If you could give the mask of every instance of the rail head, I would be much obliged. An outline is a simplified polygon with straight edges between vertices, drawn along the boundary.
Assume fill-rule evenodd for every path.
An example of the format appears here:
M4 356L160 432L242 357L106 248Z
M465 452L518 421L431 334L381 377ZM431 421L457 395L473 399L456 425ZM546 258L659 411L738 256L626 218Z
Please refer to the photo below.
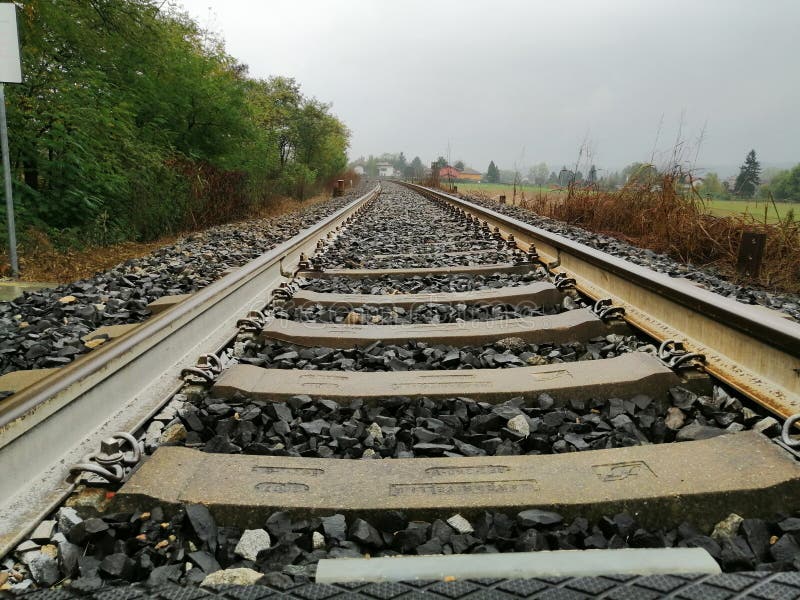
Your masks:
M90 380L97 375L106 375L110 364L117 360L122 359L143 344L175 328L184 326L187 319L213 305L234 292L266 269L280 264L298 250L299 246L314 240L358 206L378 193L381 186L377 186L367 193L312 226L303 229L294 236L237 269L198 291L185 300L145 321L130 332L115 339L14 394L0 404L0 447L4 430L11 422L25 417L32 409L58 394Z

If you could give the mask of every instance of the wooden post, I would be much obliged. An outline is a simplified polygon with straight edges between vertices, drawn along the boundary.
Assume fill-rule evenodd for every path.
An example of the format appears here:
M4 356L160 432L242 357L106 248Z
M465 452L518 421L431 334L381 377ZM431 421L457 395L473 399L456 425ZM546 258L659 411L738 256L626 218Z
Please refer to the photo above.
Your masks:
M742 232L737 263L737 270L740 275L758 279L760 271L766 240L766 233L746 232Z
M506 196L504 195L500 195L499 198L499 203L503 205L506 203Z

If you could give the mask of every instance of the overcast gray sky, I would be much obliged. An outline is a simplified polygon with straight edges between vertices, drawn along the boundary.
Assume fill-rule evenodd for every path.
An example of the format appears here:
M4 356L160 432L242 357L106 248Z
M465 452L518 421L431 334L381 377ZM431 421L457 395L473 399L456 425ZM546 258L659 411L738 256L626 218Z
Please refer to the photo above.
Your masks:
M694 159L698 139L705 126L697 166L736 166L753 147L764 164L800 163L800 0L560 0L538 1L494 0L404 0L400 2L369 0L177 0L201 24L224 37L229 53L248 65L253 76L286 75L297 79L305 93L333 104L333 110L352 130L350 157L403 150L410 159L418 155L427 163L450 150L451 161L461 159L481 171L494 159L502 168L545 161L553 168L576 161L580 147L587 140L597 167L614 168L650 157L656 147L656 158L663 161L673 147L681 121L687 157Z

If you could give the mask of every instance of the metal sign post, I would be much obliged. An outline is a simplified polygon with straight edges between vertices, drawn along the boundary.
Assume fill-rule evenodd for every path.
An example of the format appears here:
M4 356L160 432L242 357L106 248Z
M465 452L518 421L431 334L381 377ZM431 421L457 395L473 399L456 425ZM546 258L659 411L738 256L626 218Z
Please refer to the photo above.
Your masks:
M22 79L16 16L16 6L12 3L2 3L0 7L0 148L2 152L3 174L6 202L8 235L9 239L9 256L13 276L17 277L19 273L14 216L9 148L7 132L6 110L4 88L4 83L21 83Z
M16 231L15 226L10 163L5 104L4 83L0 82L0 146L2 150L3 173L6 203L9 255L13 277L19 277L19 269L17 253Z

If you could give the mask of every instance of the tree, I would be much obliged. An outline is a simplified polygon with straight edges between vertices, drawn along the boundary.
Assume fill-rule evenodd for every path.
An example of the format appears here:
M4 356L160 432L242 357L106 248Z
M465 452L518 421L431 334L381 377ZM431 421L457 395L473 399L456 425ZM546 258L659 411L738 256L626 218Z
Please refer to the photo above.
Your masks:
M587 178L587 182L591 185L595 184L597 181L597 170L595 166L596 165L591 165Z
M546 184L548 177L548 166L543 162L529 168L528 177L530 182L538 186L542 186Z
M769 185L769 189L773 194L776 199L800 202L800 163L790 170L782 171L773 177Z
M500 173L498 168L492 160L487 168L486 181L490 183L499 183L500 179Z
M252 79L245 66L226 53L224 44L181 12L158 0L29 0L19 14L24 83L7 88L10 125L15 134L11 141L12 170L16 179L21 232L33 226L76 244L153 238L164 233L244 216L249 207L279 193L304 194L319 187L345 167L349 132L324 103L303 96L297 83L289 78Z
M548 175L547 184L550 185L554 185L558 184L558 177L555 171L551 171L549 177Z
M407 165L407 160L403 152L400 152L391 162L394 168L403 174Z
M461 160L459 160L455 162L454 167L456 169L459 171L463 171L465 167L465 163Z
M736 179L734 186L734 193L742 197L749 198L753 196L760 183L761 166L756 157L756 151L752 150L747 155L744 163L740 168L740 172Z
M419 156L415 156L414 158L408 166L406 171L406 175L413 178L420 179L424 176L425 170L423 165Z
M709 172L702 178L702 182L699 191L704 194L712 196L720 196L725 194L725 189L717 173L713 172Z
M448 165L447 159L442 156L439 156L435 162L431 165L434 170L438 170Z

